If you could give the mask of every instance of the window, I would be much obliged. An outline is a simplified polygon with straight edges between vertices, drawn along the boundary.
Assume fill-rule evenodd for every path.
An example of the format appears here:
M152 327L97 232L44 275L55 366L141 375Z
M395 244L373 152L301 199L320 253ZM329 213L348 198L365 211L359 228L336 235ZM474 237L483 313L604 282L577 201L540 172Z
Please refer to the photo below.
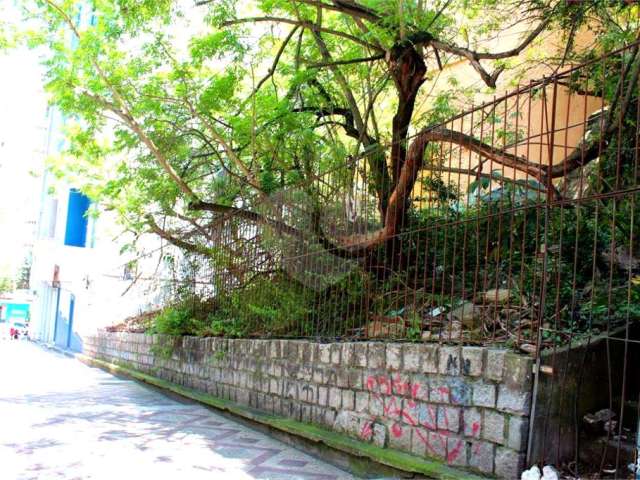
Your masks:
M87 214L90 204L89 198L75 189L70 189L69 196L67 218L64 244L68 246L86 247L88 219Z

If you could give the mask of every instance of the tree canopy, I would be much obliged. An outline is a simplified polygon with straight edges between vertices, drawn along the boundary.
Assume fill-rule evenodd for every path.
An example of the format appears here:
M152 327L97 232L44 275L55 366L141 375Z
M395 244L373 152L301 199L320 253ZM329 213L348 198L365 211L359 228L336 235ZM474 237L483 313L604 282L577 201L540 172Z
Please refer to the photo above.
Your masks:
M217 215L231 212L253 222L271 224L293 235L296 230L267 217L259 208L275 192L362 157L367 161L379 219L379 230L362 238L332 239L312 225L324 243L359 256L397 233L405 220L412 189L431 143L454 142L503 164L532 173L542 183L580 165L569 155L565 163L553 169L484 145L481 140L440 127L441 121L470 105L478 94L492 92L501 78L515 85L533 65L544 64L556 68L567 62L614 49L637 38L638 8L632 2L601 0L570 2L562 0L270 0L252 1L220 0L175 1L167 0L34 0L25 7L25 14L42 23L26 35L31 43L47 45L47 86L52 102L67 116L67 142L64 154L53 167L108 208L117 211L125 227L136 233L152 232L186 250L208 254L208 230ZM442 74L458 63L472 66L473 79ZM595 32L588 50L576 48L575 35L584 29ZM506 34L518 40L502 48Z

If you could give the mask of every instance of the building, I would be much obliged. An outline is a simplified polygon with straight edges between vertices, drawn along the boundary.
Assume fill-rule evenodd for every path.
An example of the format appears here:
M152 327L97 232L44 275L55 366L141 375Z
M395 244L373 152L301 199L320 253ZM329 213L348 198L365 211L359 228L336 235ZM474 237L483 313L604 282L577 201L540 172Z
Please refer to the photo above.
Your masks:
M149 308L148 282L138 288L132 284L138 276L131 268L131 258L122 257L120 250L128 239L120 237L121 230L113 217L96 205L74 185L66 184L43 167L39 199L39 208L30 275L30 287L34 295L31 314L30 334L33 339L75 351L82 351L83 336L99 328ZM67 120L57 108L50 108L47 114L44 153L45 158L61 153L65 147L64 128ZM96 21L90 8L78 11L76 18L78 26Z
M121 230L114 217L103 211L85 195L73 186L54 179L50 172L44 171L42 182L37 237L34 243L30 280L30 286L34 294L31 319L31 338L75 351L82 351L82 336L132 315L138 314L155 305L149 302L149 281L132 285L139 276L137 266L132 270L131 258L124 257L120 251L127 240L119 237ZM65 120L55 109L49 113L48 154L53 154L63 146L55 141Z

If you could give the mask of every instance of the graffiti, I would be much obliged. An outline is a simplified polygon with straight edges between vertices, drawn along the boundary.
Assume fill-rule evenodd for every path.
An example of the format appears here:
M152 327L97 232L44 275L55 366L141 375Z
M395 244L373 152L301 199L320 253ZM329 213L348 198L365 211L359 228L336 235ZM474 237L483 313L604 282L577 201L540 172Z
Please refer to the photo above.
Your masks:
M380 415L373 415L371 420L364 422L360 432L360 437L368 442L373 437L376 418L381 417L393 420L389 430L394 439L402 437L409 427L423 427L427 430L414 429L414 434L425 446L428 454L445 457L449 464L458 459L464 450L465 440L452 435L451 429L459 429L460 418L450 418L451 412L455 415L459 415L459 411L435 406L415 401L424 398L422 392L427 391L427 386L417 382L412 382L396 373L396 376L378 375L367 376L366 387L369 392L373 411ZM453 379L446 385L440 385L433 390L440 401L466 404L470 395L470 387L459 379ZM476 421L470 426L474 436L479 432L480 424ZM404 401L404 409L401 400L391 394L409 396Z

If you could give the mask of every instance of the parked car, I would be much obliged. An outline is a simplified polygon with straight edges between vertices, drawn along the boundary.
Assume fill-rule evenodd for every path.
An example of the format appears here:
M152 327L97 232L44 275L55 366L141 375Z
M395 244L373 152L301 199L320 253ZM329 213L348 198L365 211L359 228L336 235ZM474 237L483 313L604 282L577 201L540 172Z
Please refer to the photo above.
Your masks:
M17 339L28 338L28 325L21 320L10 320L8 330L9 328L9 337L13 339Z

